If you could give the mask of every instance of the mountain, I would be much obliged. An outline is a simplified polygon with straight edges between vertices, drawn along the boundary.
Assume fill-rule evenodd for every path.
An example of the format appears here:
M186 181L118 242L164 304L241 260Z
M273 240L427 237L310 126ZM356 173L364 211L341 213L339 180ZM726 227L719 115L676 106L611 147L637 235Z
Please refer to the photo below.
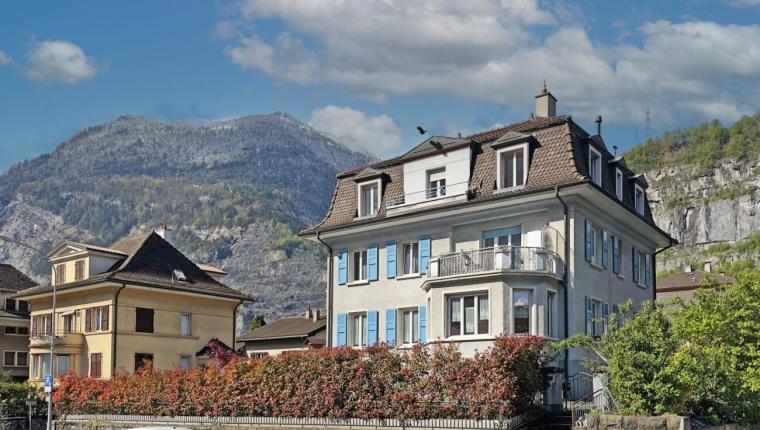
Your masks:
M293 232L322 219L331 198L337 172L375 161L372 156L352 150L284 113L275 113L200 124L165 123L138 116L127 116L82 130L48 154L15 165L0 177L0 232L45 251L66 239L106 246L125 235L155 228L163 222L174 228L174 245L195 261L212 264L227 271L226 284L252 295L258 301L247 309L246 321L259 312L271 318L324 306L324 251L318 246L301 241ZM0 243L0 262L9 262L40 281L48 281L49 269L44 259L21 247Z
M645 172L650 188L648 194L656 223L681 243L657 257L660 273L682 270L685 263L700 269L705 262L710 262L718 270L733 273L758 267L760 263L760 192L760 114L744 117L727 128L715 120L692 128L671 132L658 139L653 139L631 150L625 157L628 165L636 171Z

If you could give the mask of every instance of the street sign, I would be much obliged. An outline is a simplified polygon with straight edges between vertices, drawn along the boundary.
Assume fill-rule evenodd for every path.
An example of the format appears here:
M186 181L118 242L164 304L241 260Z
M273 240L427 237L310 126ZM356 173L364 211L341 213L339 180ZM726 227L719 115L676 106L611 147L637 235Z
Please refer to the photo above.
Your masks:
M37 402L38 401L34 400L30 399L31 400L26 400L26 405L30 407L32 407L36 406Z
M52 393L53 379L52 374L47 374L45 375L44 386L44 392L48 393Z

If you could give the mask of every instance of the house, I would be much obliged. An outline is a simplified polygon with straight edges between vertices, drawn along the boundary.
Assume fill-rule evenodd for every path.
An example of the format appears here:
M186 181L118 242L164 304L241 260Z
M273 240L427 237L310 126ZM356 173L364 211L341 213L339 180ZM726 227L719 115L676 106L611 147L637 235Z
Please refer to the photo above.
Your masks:
M465 356L488 348L496 336L530 334L562 339L581 332L596 336L606 333L609 314L629 298L636 304L655 298L654 272L656 252L675 241L655 225L647 202L647 179L628 168L623 157L611 153L600 135L601 117L595 135L588 133L568 116L556 115L556 99L545 87L536 98L536 114L525 121L463 137L432 136L403 155L339 174L333 196L323 221L299 233L305 238L322 243L329 251L327 305L327 342L329 347L346 345L360 347L382 341L401 348L432 341L455 342ZM572 351L557 364L568 378L583 369L581 352Z
M66 241L49 255L54 285L46 285L21 291L16 297L28 301L31 306L30 369L29 380L39 380L50 371L49 351L52 327L52 291L56 288L55 330L56 356L54 364L56 375L72 372L79 376L111 378L118 369L131 373L150 362L156 368L166 369L175 367L190 368L197 366L195 355L213 337L232 346L235 341L235 315L239 305L250 300L247 296L222 284L215 277L220 270L197 266L171 244L171 230L163 226L158 231L126 237L107 248Z
M2 361L0 368L0 373L5 374L16 380L26 380L29 372L28 343L30 325L29 306L26 301L16 299L12 296L23 290L34 287L36 283L14 267L8 264L0 264L0 352L2 352Z
M711 263L705 263L704 271L693 271L690 266L686 266L684 271L679 273L674 273L657 279L656 297L658 301L667 301L678 296L686 302L692 299L696 290L700 288L704 288L716 285L725 285L735 283L735 278L721 274L714 274L711 270Z
M260 357L268 355L277 355L283 352L310 349L321 349L325 344L327 319L317 310L313 311L309 309L303 316L290 317L277 320L243 334L237 340L242 343L248 356L253 357Z

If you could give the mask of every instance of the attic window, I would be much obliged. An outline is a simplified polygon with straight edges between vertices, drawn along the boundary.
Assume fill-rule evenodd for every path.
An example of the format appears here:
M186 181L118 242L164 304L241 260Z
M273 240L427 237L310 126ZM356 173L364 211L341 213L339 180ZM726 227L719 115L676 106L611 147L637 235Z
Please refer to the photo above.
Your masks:
M185 274L182 270L175 269L173 272L174 278L178 281L185 282L189 281Z
M358 184L358 197L359 217L367 217L374 216L378 211L380 200L380 179L369 182Z
M519 188L524 186L527 178L528 168L528 143L518 144L497 151L497 165L498 189L512 189Z
M600 152L593 147L589 145L589 175L594 183L601 186L602 182L601 169L601 156Z
M637 183L635 186L634 202L636 211L643 216L645 213L645 197L644 190Z
M623 174L621 170L616 168L615 191L617 197L621 202L623 199Z

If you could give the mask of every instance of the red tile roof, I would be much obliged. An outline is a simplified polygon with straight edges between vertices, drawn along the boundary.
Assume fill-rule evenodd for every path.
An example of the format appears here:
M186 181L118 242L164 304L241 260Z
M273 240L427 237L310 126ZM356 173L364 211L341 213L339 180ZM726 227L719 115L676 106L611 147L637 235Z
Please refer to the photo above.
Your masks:
M694 289L700 287L708 286L712 284L730 284L734 282L734 278L720 274L715 274L702 271L694 271L690 272L684 272L673 274L657 279L657 286L656 291L661 292L674 291Z

